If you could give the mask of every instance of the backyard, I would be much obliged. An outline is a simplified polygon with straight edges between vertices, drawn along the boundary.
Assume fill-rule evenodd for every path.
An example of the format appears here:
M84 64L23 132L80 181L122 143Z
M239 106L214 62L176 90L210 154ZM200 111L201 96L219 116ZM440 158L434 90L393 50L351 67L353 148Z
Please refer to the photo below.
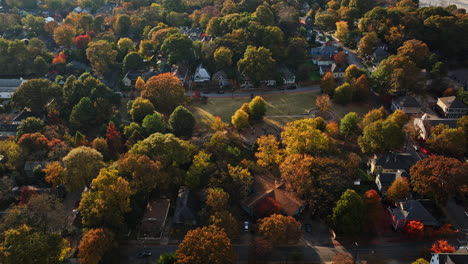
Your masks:
M303 118L310 110L315 108L315 99L319 92L317 91L309 91L305 92L300 92L285 94L271 94L262 96L267 102L267 111L265 121L279 127L290 121ZM189 108L194 114L200 127L209 127L215 116L220 116L225 123L230 123L231 117L238 108L244 103L250 102L250 97L212 97L208 99L206 105L195 101ZM341 119L346 113L354 111L361 115L370 110L370 107L364 104L357 104L353 103L345 106L334 104L331 109L335 114L337 119Z

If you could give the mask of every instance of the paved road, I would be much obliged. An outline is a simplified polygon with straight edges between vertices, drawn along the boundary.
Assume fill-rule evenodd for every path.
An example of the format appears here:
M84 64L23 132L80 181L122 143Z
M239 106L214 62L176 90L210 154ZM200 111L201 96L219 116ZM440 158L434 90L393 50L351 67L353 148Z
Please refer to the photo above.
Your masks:
M253 94L255 96L260 95L283 94L299 93L303 92L316 91L320 91L320 87L318 85L316 86L298 87L297 89L291 90L278 90L280 89L270 90L264 91L256 89L248 90L235 91L234 93L227 91L223 94L211 93L208 94L204 93L200 94L203 96L215 98L230 97L249 97ZM187 96L191 96L190 92L187 92Z

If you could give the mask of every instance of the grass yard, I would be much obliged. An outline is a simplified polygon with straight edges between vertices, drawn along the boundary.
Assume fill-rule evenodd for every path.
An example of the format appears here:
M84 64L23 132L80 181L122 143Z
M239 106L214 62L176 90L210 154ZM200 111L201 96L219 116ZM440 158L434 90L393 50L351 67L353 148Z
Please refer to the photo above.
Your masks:
M279 127L291 121L303 118L301 117L288 117L288 115L299 115L308 113L310 110L315 108L315 99L319 92L302 92L286 94L280 94L266 95L262 96L267 102L267 117L265 121ZM219 115L225 123L230 123L231 117L238 108L244 103L250 102L250 97L224 97L220 98L209 98L206 105L196 102L191 105L190 109L195 115L198 124L202 127L206 127L210 126L215 116ZM341 119L346 113L354 111L361 115L365 114L370 109L366 105L360 104L351 104L344 106L334 104L331 110L335 113L337 119Z

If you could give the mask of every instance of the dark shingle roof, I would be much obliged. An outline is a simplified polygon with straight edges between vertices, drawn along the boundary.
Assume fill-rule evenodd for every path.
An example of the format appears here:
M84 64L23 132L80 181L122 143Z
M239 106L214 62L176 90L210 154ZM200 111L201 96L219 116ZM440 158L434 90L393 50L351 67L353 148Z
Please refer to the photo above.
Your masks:
M417 100L414 97L410 96L402 96L394 99L393 102L397 105L401 107L421 107L421 106Z
M427 226L437 226L440 224L429 211L417 200L407 200L403 201L400 201L397 208L391 209L392 215L396 217L397 220L418 221L422 223Z
M467 254L447 253L439 253L439 263L442 264L463 264L468 263L468 256Z
M198 203L189 190L190 189L184 186L180 188L177 199L176 204L175 212L173 218L173 223L175 224L192 225L196 225L198 221L197 216L198 207Z
M376 165L379 165L383 167L381 168L388 169L401 169L407 171L414 163L418 161L418 159L409 153L404 153L388 152L383 154L376 159Z

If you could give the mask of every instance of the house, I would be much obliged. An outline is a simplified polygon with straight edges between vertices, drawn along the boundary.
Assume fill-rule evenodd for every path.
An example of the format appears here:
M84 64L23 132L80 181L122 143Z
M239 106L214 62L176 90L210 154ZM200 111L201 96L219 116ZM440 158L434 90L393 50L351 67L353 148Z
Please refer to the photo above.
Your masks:
M278 70L281 75L282 75L283 81L284 84L286 85L290 84L294 84L296 79L295 78L295 74L289 70L289 69L285 67L282 67Z
M0 99L10 99L15 91L26 81L21 78L19 79L0 79Z
M189 72L189 68L184 65L181 64L177 65L173 65L171 72L173 76L177 77L181 83L181 84L185 84L188 80Z
M170 206L170 199L156 199L148 203L145 210L139 231L137 237L140 240L148 239L155 240L161 239L162 235L163 235Z
M226 73L222 70L221 70L212 75L212 80L213 80L217 82L220 87L230 86L230 82Z
M391 108L393 111L400 110L401 110L407 114L416 114L421 113L421 106L417 100L414 97L410 96L400 96L402 97L397 97L392 100Z
M199 206L198 202L193 195L188 187L183 186L179 189L178 196L176 203L176 206L172 222L176 227L193 226L197 225L198 221L198 212Z
M244 210L251 215L255 215L255 209L258 204L269 197L273 198L281 207L284 214L291 216L295 216L299 215L303 211L305 207L305 203L296 197L293 193L286 190L285 183L281 181L271 179L265 176L257 175L254 179L253 187L254 193L247 198L241 205Z
M437 103L437 108L442 115L446 118L460 118L468 114L468 107L454 96L450 96L448 97L442 97L438 98Z
M334 56L328 55L318 55L314 57L313 56L312 61L313 63L319 66L324 65L332 65L335 61L333 57Z
M201 83L209 81L211 79L210 75L207 70L208 69L204 68L202 64L200 64L195 71L194 76L193 74L193 79L195 83Z
M331 72L331 65L320 65L319 68L319 72L321 76L325 75L326 72Z
M373 53L372 56L373 57L375 62L380 62L388 57L389 57L390 53L387 52L388 48L385 46L380 46L376 48Z
M413 122L413 125L416 131L419 135L419 138L424 139L424 140L430 137L431 128L440 124L446 125L450 128L454 128L457 127L457 121L458 119L441 118L437 116L431 115L430 115L426 113L420 118L415 118Z
M122 80L123 84L127 87L131 87L135 85L136 81L141 75L141 73L130 73L130 72L126 74Z
M377 185L378 189L384 197L388 189L394 181L398 179L403 177L408 178L408 175L406 171L402 170L399 170L395 173L381 173L377 174L375 181L376 185Z
M345 73L346 67L339 66L334 63L332 63L330 71L332 72L335 79L339 78L343 78Z
M333 46L331 42L327 42L323 45L319 47L313 48L311 50L311 55L327 55L331 56L338 52L338 50L336 46Z
M430 264L463 264L468 263L468 250L465 246L465 248L461 248L455 252L453 253L431 253L431 257Z
M369 162L370 168L370 172L375 175L382 173L397 173L399 170L408 172L410 167L419 160L419 158L409 153L387 152L379 156L375 155Z
M37 169L43 169L48 165L46 164L52 163L49 161L26 161L23 168L24 174L25 174L27 178L31 178L31 179L35 177L34 172Z
M2 139L7 138L12 136L16 136L17 129L20 124L22 120L26 119L26 118L34 116L30 110L30 109L26 108L18 114L16 115L11 115L11 114L4 116L2 116L2 120L0 120L0 139Z
M435 218L426 208L423 204L423 202L430 202L426 200L405 200L397 203L397 207L388 209L391 215L393 228L396 230L400 230L405 226L407 222L412 221L418 221L426 226L430 226L435 227L439 226L439 222Z

